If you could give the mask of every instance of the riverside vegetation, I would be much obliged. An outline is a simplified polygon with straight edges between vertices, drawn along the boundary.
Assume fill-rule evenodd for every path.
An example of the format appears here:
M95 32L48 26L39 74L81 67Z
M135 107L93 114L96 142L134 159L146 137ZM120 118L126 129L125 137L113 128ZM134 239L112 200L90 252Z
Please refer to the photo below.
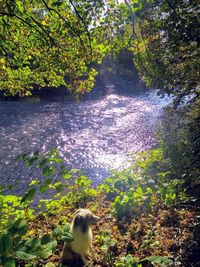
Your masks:
M200 164L199 159L200 151L199 125L200 120L199 79L199 32L198 1L172 0L134 0L121 3L117 1L44 1L0 0L0 90L7 96L29 96L35 87L43 90L47 87L56 87L63 86L76 96L92 89L97 74L96 63L101 63L106 53L117 58L119 53L123 53L123 60L132 58L142 80L149 86L157 88L160 94L173 96L174 101L173 106L166 108L162 126L158 135L159 144L157 148L140 154L134 159L132 166L122 171L116 171L99 186L95 188L91 188L91 181L86 178L81 170L68 169L55 148L45 155L41 155L38 151L21 155L18 160L23 160L27 167L35 167L41 169L41 179L31 181L26 193L22 196L10 195L6 193L11 184L1 188L0 197L0 265L8 267L17 266L61 266L60 255L64 241L69 243L73 238L69 232L69 226L75 210L79 207L87 207L101 217L101 221L94 229L94 245L98 260L93 266L200 266L199 252L200 248L199 198L200 194L199 174ZM34 203L38 200L36 195L46 193L50 190L52 199L40 199L36 211ZM54 174L60 178L56 180L52 178ZM170 117L170 121L165 118Z
M22 196L17 196L4 194L2 189L0 197L1 204L0 245L1 243L0 257L1 265L6 266L61 266L61 253L64 241L70 243L73 239L69 231L69 224L72 220L74 211L79 207L87 207L101 217L101 221L94 228L95 239L94 245L98 260L93 266L190 266L197 261L198 256L191 257L188 251L193 246L198 246L195 234L192 230L198 231L199 227L198 220L198 212L188 204L192 200L188 195L185 185L186 179L175 179L169 167L170 163L165 154L163 149L158 148L150 151L141 153L134 162L132 166L122 171L116 171L99 186L95 188L90 187L92 181L86 178L81 170L68 169L61 158L57 154L56 148L44 155L37 152L22 155L19 157L28 167L33 166L40 168L43 177L42 181L32 180L29 186L29 190ZM36 211L31 205L37 192L44 193L48 190L52 190L53 197L49 199L40 199ZM61 179L55 180L50 177L56 172ZM74 266L83 266L79 263L74 263Z

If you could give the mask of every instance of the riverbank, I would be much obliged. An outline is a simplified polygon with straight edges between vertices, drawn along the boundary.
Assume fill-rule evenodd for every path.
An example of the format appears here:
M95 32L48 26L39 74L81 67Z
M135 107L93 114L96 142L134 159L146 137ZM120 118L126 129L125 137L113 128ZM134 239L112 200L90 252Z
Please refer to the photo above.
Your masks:
M93 227L94 242L93 243L94 250L98 260L95 263L91 258L87 258L92 266L104 267L123 266L152 266L198 266L199 262L198 250L200 247L200 241L197 234L200 229L198 223L198 217L200 213L191 208L174 208L176 207L166 208L158 207L152 212L134 214L130 217L124 217L118 220L112 215L112 203L104 197L99 197L86 205L90 209L101 218L97 225ZM64 221L71 222L76 209L66 205L57 215L53 213L45 216L39 216L29 223L30 227L30 233L41 234L51 234L53 229L56 229L57 225L65 226ZM58 245L55 253L46 260L40 262L41 267L50 262L54 263L57 267L61 262L61 254L63 247L63 241L58 241ZM69 266L78 267L83 266L80 260L76 260Z
M61 266L61 254L63 247L63 240L70 242L69 229L67 225L72 221L76 209L80 207L90 209L93 213L101 218L97 225L93 227L94 238L93 245L97 259L96 263L91 258L87 258L92 266L105 267L112 267L135 266L140 267L159 266L198 266L200 242L198 233L200 211L199 206L191 205L190 200L184 193L183 189L177 181L171 180L169 174L160 169L162 165L162 150L156 149L144 154L138 159L137 164L121 172L116 172L110 177L106 179L102 185L94 189L90 187L91 183L79 170L62 170L63 182L53 181L49 177L53 170L51 165L44 165L50 162L59 162L55 149L46 161L35 154L31 157L23 156L24 160L31 165L37 160L47 178L39 185L36 180L31 182L29 191L23 197L0 195L2 220L0 226L1 233L9 233L9 238L14 240L12 248L9 246L9 260L11 256L20 267L29 265L34 266ZM54 190L53 198L46 200L41 200L36 213L30 208L30 204L40 191L44 193L47 190ZM78 267L83 266L81 260L76 260L69 266ZM17 242L20 234L21 247ZM14 221L21 218L20 224ZM68 193L62 194L68 187ZM15 224L15 231L11 230ZM38 247L42 253L37 252ZM160 179L165 179L162 183ZM43 242L42 247L39 242ZM32 244L30 248L27 244Z

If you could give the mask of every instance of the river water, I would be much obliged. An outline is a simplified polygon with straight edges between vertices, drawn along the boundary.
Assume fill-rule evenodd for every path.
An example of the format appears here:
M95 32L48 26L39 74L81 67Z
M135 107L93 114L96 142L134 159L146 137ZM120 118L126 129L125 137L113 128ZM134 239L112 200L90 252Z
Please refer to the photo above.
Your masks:
M134 155L139 151L143 151L154 147L156 143L155 137L155 133L163 107L169 103L169 99L158 97L155 91L149 91L141 86L137 87L134 81L126 81L122 80L115 84L109 83L104 83L94 89L93 92L84 97L78 102L68 96L63 92L57 93L55 89L50 92L42 94L37 94L32 97L18 101L0 100L0 184L15 184L15 191L19 192L25 190L27 184L30 180L40 178L37 170L25 168L22 163L15 160L16 156L27 151L34 151L38 149L43 152L50 150L53 147L57 147L60 155L66 159L69 165L75 168L83 168L88 177L92 178L95 183L99 183L109 174L109 170L114 169L121 169L129 165Z

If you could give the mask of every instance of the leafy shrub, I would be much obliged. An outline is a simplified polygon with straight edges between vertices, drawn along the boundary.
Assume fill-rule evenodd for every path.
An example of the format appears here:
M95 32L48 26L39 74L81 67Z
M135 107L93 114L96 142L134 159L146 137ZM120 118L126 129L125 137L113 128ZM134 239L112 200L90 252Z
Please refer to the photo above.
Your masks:
M41 200L41 204L43 208L47 211L54 211L58 213L64 203L76 203L80 207L85 207L87 201L97 196L97 191L93 188L91 188L91 184L92 180L88 179L81 170L74 169L70 169L64 164L63 159L59 157L56 148L52 148L50 152L43 155L37 151L33 153L27 153L19 156L18 159L23 160L23 161L27 167L35 167L41 169L42 175L44 177L44 181L40 181L34 180L29 184L30 189L22 198L21 203L27 204L27 207L32 202L37 192L44 193L48 190L53 190L58 193L54 195L54 199L48 200ZM54 179L51 177L55 174L61 178L58 179Z
M15 258L27 261L36 261L39 259L45 259L51 255L57 244L56 240L53 240L50 235L46 234L41 237L42 238L36 237L27 238L25 237L28 231L28 227L27 222L21 219L19 219L10 225L7 229L0 233L0 264L11 267L15 266Z
M9 223L14 220L21 218L31 219L34 218L34 210L29 208L30 209L25 208L22 204L21 202L22 198L18 196L12 195L3 195L1 192L0 194L0 219L1 217L0 224L0 231L8 227Z
M116 217L119 219L125 216L129 217L133 212L148 211L153 209L155 205L161 204L164 205L169 206L176 202L179 198L184 199L185 195L181 188L183 181L178 179L171 179L171 173L165 169L167 169L162 149L158 148L145 152L140 153L132 166L122 171L114 172L113 175L106 179L103 184L99 187L100 191L105 193L108 198L112 200L113 211Z
M114 248L116 244L116 240L110 238L109 233L110 235L109 231L106 231L102 232L100 236L97 237L100 244L101 244L100 248L104 253L104 257L105 261L109 263L113 263L114 259L113 254L113 248Z
M115 262L115 266L118 267L142 267L142 264L139 264L137 259L132 256L132 255L129 254L125 256L120 258L120 259Z

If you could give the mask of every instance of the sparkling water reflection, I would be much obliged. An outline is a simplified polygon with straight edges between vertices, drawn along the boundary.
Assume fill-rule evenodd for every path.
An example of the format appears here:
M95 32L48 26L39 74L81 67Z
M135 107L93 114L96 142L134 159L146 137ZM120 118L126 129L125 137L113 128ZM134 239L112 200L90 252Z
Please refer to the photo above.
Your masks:
M1 148L0 153L0 183L3 184L8 181L16 183L18 180L20 189L32 179L39 178L38 171L25 169L19 162L15 162L15 157L22 152L33 151L39 148L41 151L47 151L53 147L57 147L63 157L67 160L69 165L76 168L83 168L88 176L98 183L108 175L108 170L123 168L128 166L132 155L139 151L150 149L156 144L154 133L157 126L162 109L169 101L168 99L160 98L153 92L144 91L136 94L129 90L119 94L112 86L106 89L106 93L98 92L98 88L90 95L85 97L82 101L76 102L66 96L46 98L34 97L27 100L19 101L0 101L0 108L1 115L0 120L0 144Z

